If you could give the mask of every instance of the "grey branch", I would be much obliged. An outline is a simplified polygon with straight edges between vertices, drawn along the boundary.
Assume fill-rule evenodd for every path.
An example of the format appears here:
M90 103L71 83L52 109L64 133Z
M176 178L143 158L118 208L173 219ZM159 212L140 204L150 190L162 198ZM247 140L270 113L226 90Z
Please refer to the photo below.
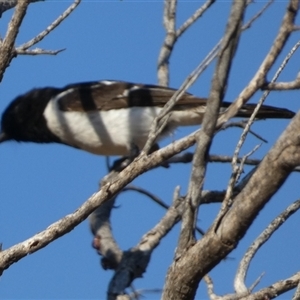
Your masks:
M163 20L164 25L166 32L166 36L162 46L160 52L158 60L158 81L160 85L165 86L169 86L169 60L171 56L174 47L177 40L193 23L199 19L215 0L208 0L176 31L176 18L177 0L169 1L170 0L165 0L165 4Z
M24 50L16 49L16 53L19 55L56 55L61 52L65 50L66 49L52 50L47 50L39 48L34 48L36 49L28 50Z
M261 88L264 90L276 90L280 91L287 90L296 90L300 89L300 76L298 75L296 79L294 81L288 82L281 82L267 83Z
M284 16L282 24L269 52L266 56L256 73L249 83L240 94L223 115L219 118L218 123L218 127L226 122L236 114L239 110L254 94L254 93L264 85L266 76L278 57L292 32L293 32L294 24L298 9L298 0L290 0L287 10Z
M137 246L136 246L129 250L124 252L122 259L116 270L114 275L109 285L108 292L108 299L116 299L117 296L124 294L124 290L131 284L133 280L141 276L146 271L152 252L159 244L161 240L173 227L180 219L182 214L183 203L179 196L179 189L176 187L174 194L173 204L170 206L165 215L156 226L143 236Z
M158 83L163 86L169 86L169 59L176 41L176 16L177 0L170 1L166 0L164 2L164 9L163 22L166 32L166 36L158 58Z
M287 90L300 89L300 74L299 72L295 80L291 82L275 82L275 80L273 80L269 83L265 83L262 85L262 89L265 90ZM285 58L283 62L280 67L279 71L281 72L283 69L287 64L291 58L295 53L298 49L300 45L300 41L298 41L292 48L288 54Z
M22 22L24 17L26 13L27 8L30 2L29 0L25 0L21 1L18 1L15 11L12 18L9 23L7 32L5 37L0 46L0 82L1 82L5 71L8 66L15 55L14 50L14 46L17 35Z
M167 33L162 47L161 48L158 60L158 81L160 85L164 86L168 86L169 82L169 62L172 52L177 41L180 36L203 15L206 10L216 1L214 0L207 0L199 9L195 11L193 15L183 23L177 31L175 27L176 23L176 15L177 1L171 1L165 0L165 4L164 15L163 19L165 28ZM261 16L268 7L272 4L274 0L269 0L269 2L255 15L242 27L242 31L243 30L249 29L254 22ZM213 49L211 52L215 52L215 58L217 54L214 49L218 49L222 41L222 38Z
M207 0L201 7L194 12L194 14L185 21L176 32L176 37L177 39L201 17L204 13L215 1L216 0Z
M300 300L300 282L299 282L295 292L293 296L292 300Z
M245 284L245 280L248 269L251 261L259 249L272 235L284 222L300 208L300 200L297 200L289 206L277 217L273 220L270 224L256 239L246 252L243 258L240 262L235 278L234 283L235 290L237 294L248 292L248 290Z
M230 207L227 204L227 203L231 197L233 189L235 184L238 179L238 175L242 169L241 167L237 167L237 161L240 150L245 141L248 134L258 112L268 95L269 95L270 91L265 91L260 99L253 112L251 116L248 120L239 140L236 148L234 152L232 163L233 168L233 172L228 187L226 195L225 200L222 205L221 211L220 212L218 218L222 218L223 213ZM300 45L299 41L293 48L284 60L272 79L271 83L275 82L287 64L289 60L295 52Z
M92 245L98 253L98 254L102 256L101 263L103 269L116 269L120 262L122 258L123 252L119 247L113 236L111 226L110 219L110 215L115 203L116 197L112 197L109 201L98 207L89 217L90 227L92 232L94 236Z
M173 279L173 286L188 287L194 278L201 278L213 268L215 264L228 255L236 246L254 220L258 213L284 182L294 167L300 165L300 141L297 133L297 129L300 125L300 114L297 114L277 142L254 172L239 194L235 198L234 203L231 209L224 217L215 229L211 228L208 233L184 254L176 263L177 270L176 275ZM184 298L182 292L179 297L173 299L191 299L190 295ZM299 276L297 280L292 284L295 288L299 280ZM290 288L288 281L284 281L285 286ZM202 266L198 269L193 267L196 265ZM275 175L271 177L267 175L271 173ZM252 297L248 299L264 299ZM279 287L282 288L282 282ZM189 292L189 289L184 290Z
M122 192L127 191L134 191L142 194L148 197L160 206L166 209L169 209L170 206L168 205L162 200L158 197L152 193L143 188L132 185L129 185L123 189ZM196 228L197 232L201 234L202 235L206 234L205 233L203 230L197 227ZM206 200L208 200L210 198L206 196Z
M214 293L214 289L213 282L210 276L208 274L203 277L205 278L203 278L207 286L207 289L210 300L220 300L220 297L218 296Z
M248 121L248 119L244 120L225 123L220 129L219 127L219 131L224 130L231 127L237 127L245 129L247 125ZM249 127L248 132L254 136L258 139L265 143L269 142L261 136L255 132L253 131L252 131Z
M274 3L274 0L269 0L261 10L251 18L248 22L243 25L242 30L244 30L248 29L252 26L253 22L257 20L267 9L270 5Z
M52 31L64 20L74 11L76 7L80 4L81 0L76 0L65 10L66 11L62 14L51 24L43 31L35 37L29 41L20 46L15 50L19 51L23 51L28 49L39 42Z
M294 275L284 280L279 281L266 288L260 290L248 296L243 297L238 300L259 300L272 299L296 287L299 285L300 279L300 272L299 272Z
M202 125L202 130L197 137L197 146L193 161L192 172L188 189L188 194L186 198L186 205L182 220L181 230L178 244L176 252L176 257L178 257L195 242L194 230L199 206L199 201L206 170L206 156L209 150L215 132L215 128L219 113L219 108L224 96L225 90L227 83L230 68L240 36L243 17L246 6L245 2L235 1L233 5L219 54L219 57L213 79L208 103ZM164 293L164 297L171 299L175 296L169 293L168 288L173 284L168 282L172 276L167 279L166 287ZM176 273L176 267L171 271Z

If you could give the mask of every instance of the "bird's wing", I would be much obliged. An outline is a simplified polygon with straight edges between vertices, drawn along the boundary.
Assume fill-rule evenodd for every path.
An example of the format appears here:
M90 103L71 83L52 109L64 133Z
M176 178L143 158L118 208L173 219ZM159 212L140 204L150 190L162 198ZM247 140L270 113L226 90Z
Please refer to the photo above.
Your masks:
M102 81L98 82L94 82L77 84L66 86L61 93L56 96L60 110L65 111L90 111L101 110L105 111L113 109L118 109L127 108L135 106L143 107L154 106L163 107L176 91L176 90L164 87L152 85L147 85L116 81ZM190 94L186 93L182 97L176 104L174 108L175 110L179 110L187 108L191 108L205 105L206 99L196 97Z

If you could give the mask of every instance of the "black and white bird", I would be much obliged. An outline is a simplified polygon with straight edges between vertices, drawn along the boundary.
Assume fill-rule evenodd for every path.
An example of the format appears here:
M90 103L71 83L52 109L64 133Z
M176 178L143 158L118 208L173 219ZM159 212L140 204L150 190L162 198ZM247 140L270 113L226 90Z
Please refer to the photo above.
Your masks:
M68 85L62 88L49 87L34 89L18 97L9 104L2 116L1 125L0 142L11 140L28 142L45 143L59 143L67 145L100 155L128 155L132 149L132 145L142 149L146 142L151 124L162 108L175 92L174 89L158 86L106 80L105 81L81 83ZM197 97L191 94L186 93L174 106L169 118L167 127L160 137L161 138L171 133L177 126L187 126L201 124L206 108L206 99ZM287 109L268 106L262 106L256 118L292 118L295 114ZM255 104L246 104L238 113L237 117L249 117L255 108ZM231 104L223 101L220 114Z

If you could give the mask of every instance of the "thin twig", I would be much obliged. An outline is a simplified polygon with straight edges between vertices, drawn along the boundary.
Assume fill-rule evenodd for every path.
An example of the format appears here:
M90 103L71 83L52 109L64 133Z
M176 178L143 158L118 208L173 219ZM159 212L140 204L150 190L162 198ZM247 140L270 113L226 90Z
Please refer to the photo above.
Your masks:
M293 296L292 300L300 300L300 281Z
M255 21L264 13L271 4L273 4L274 0L269 0L261 10L250 19L247 23L242 26L242 30L246 30L250 28L254 22Z
M218 296L214 293L214 289L213 282L210 276L208 274L203 277L203 278L207 286L207 289L210 300L217 300L222 298Z
M45 50L40 48L36 48L31 50L26 50L16 49L16 54L21 55L56 55L61 52L67 49L63 48L65 49L53 50Z
M180 235L178 245L176 251L176 257L179 257L191 244L195 242L194 230L200 202L200 197L205 175L207 162L206 157L209 152L210 146L214 135L219 113L219 109L224 96L224 92L226 88L229 72L240 36L241 32L240 30L246 6L246 2L234 1L231 10L222 44L213 78L208 102L202 125L202 129L197 138L197 145L195 154L193 160L193 164L191 176L186 199L186 208L183 215Z
M174 226L180 219L182 214L183 204L179 196L179 187L176 187L174 192L173 203L166 212L166 213L156 226L146 233L141 239L137 245L129 250L124 252L122 259L108 287L108 299L114 299L115 295L122 295L127 287L131 285L132 281L136 278L141 277L144 272L145 272L151 257L152 252L159 244L162 239Z
M176 41L176 18L177 0L168 1L170 0L164 0L164 6L163 23L166 31L166 35L162 46L160 52L158 59L158 83L163 86L169 86L169 59Z
M6 69L15 55L14 50L15 41L24 17L25 17L26 12L29 4L29 0L25 0L21 1L18 1L17 5L12 18L10 22L9 23L7 33L0 46L0 81L2 81L3 76Z
M249 290L250 294L254 289L260 282L262 278L265 274L265 272L263 272L255 281L250 287Z
M171 207L164 202L158 197L152 193L143 188L132 185L128 185L121 191L123 192L130 191L134 191L142 194L148 197L160 206L166 209L168 209ZM201 234L202 235L206 234L205 233L201 228L196 227L197 232Z
M29 41L20 46L15 50L19 51L23 51L28 49L39 42L45 37L52 31L64 20L74 11L76 7L80 4L81 0L75 0L58 18L43 31L35 37Z
M242 120L237 122L237 121L225 123L218 131L226 130L228 128L233 127L237 127L245 129L248 121L248 119L244 120ZM256 133L250 129L249 128L249 133L256 137L258 139L265 143L267 143L269 142L260 135Z
M151 289L143 289L132 291L129 295L130 298L133 299L143 299L144 294L160 294L162 291L163 290L158 288L155 288Z
M281 82L274 82L277 80L273 80L269 83L265 83L262 87L263 90L284 90L299 89L300 87L300 74L299 72L295 80L291 82L285 82L287 83ZM281 72L298 49L300 45L300 41L298 41L292 48L288 54L285 58L278 71L277 79L278 77Z
M188 18L177 30L176 33L176 37L177 39L192 25L201 17L204 13L215 1L216 0L207 0L200 8L195 11L193 15Z
M237 161L240 150L245 141L247 136L259 110L263 104L268 95L269 95L270 91L265 91L259 101L247 123L242 133L234 152L232 163L233 172L228 185L226 196L216 220L215 224L219 224L220 220L221 220L228 210L230 206L231 197L234 186L236 183L235 175L236 176L238 170L237 165ZM287 64L289 60L296 50L300 45L297 45L297 48L293 47L294 50L289 53L285 58L279 68L276 72L271 81L271 82L275 82Z
M239 297L239 300L265 300L267 296L267 299L271 299L275 298L284 293L296 287L299 285L300 279L300 272L299 272L294 275L286 279L282 280L279 281L248 296L243 297Z
M232 171L226 192L226 194L223 203L222 201L222 206L218 217L221 218L225 214L232 204L232 198L234 193L234 189L236 184L240 177L241 173L242 173L245 162L248 158L250 156L261 146L257 145L257 146L247 154L240 160L240 164L238 167L238 157L234 155L231 162L232 166Z
M283 19L283 21L278 33L272 45L270 50L254 76L238 97L230 106L220 117L218 121L218 127L227 122L231 118L237 114L240 109L254 94L254 93L264 85L266 76L278 57L292 32L293 32L294 24L298 9L298 1L290 1ZM272 81L275 81L280 73L284 67L287 59L286 58L276 73ZM268 94L264 94L261 98L266 98Z
M286 208L283 212L272 221L267 227L256 239L248 249L239 264L238 270L237 270L234 282L235 291L239 294L244 292L248 290L245 284L245 280L248 269L251 261L259 249L286 220L297 211L300 207L300 199L299 199Z

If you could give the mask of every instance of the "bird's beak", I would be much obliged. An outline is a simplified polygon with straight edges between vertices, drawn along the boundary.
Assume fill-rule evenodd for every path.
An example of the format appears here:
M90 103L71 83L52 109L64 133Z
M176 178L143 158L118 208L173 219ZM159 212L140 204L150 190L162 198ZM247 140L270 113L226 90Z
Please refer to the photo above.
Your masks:
M4 133L6 132L1 132L0 135L0 143L4 142L5 141L9 140L8 136Z

